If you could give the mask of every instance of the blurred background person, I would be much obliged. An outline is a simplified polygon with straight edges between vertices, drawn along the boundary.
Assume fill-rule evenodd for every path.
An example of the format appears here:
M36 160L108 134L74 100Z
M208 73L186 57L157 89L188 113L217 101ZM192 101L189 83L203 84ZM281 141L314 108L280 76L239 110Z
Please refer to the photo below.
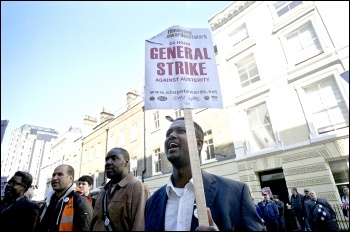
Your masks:
M280 200L278 195L274 195L273 199L277 206L279 212L278 221L279 227L279 231L281 231L285 232L286 230L285 226L284 209L284 202Z
M291 190L292 195L291 196L290 200L291 202L291 206L294 223L296 226L295 231L304 231L305 227L304 226L303 215L304 217L303 210L302 201L304 196L302 194L298 193L297 188L293 187Z
M317 195L314 191L310 191L309 193L311 201L306 205L306 213L308 222L312 231L340 231L336 218L336 214L332 207L331 206L327 201L326 199L317 197Z
M78 185L81 190L82 194L87 197L89 201L92 206L93 207L94 207L96 199L91 197L90 192L93 186L93 179L92 177L87 175L82 175L78 180Z

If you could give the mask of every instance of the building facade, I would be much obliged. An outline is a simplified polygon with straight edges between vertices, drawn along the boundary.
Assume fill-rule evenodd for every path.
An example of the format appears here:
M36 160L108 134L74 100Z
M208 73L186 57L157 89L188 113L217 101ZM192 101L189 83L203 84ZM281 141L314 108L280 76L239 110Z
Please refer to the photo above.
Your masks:
M1 145L5 134L5 132L9 122L8 120L1 120Z
M58 136L55 140L51 142L50 150L45 158L43 158L40 168L41 176L40 174L38 188L34 191L34 195L33 199L39 201L45 199L48 194L52 189L51 184L52 174L54 169L58 166L62 164L69 164L74 168L75 172L75 177L78 178L77 175L79 175L80 167L80 159L81 147L82 129L79 127L73 126L69 126L61 133Z
M348 157L349 123L349 84L339 75L349 69L348 2L338 2L334 4L319 1L273 2L237 1L209 20L217 45L218 52L217 61L220 80L225 101L225 109L230 112L230 119L233 130L233 140L239 179L249 184L254 198L260 198L260 188L270 186L274 193L283 196L291 193L287 190L294 186L302 193L305 186L316 191L318 195L334 203L340 201L339 186L349 183L348 171L349 165Z
M51 148L51 142L57 138L58 132L51 128L47 128L25 124L21 127L14 130L11 134L10 142L6 158L2 163L1 170L2 176L11 177L15 174L16 171L27 171L32 174L33 180L32 186L36 189L39 185L40 169L43 160L45 160L45 157L49 155ZM34 200L35 194L33 198Z
M270 187L273 194L279 195L282 201L289 202L290 190L294 186L302 193L304 188L312 189L332 203L340 203L340 186L349 184L349 85L340 75L349 69L349 49L348 2L297 2L235 1L209 20L216 45L217 54L216 58L224 105L224 109L192 109L193 119L201 125L205 133L205 148L201 156L201 168L209 172L247 183L255 200L260 200L262 187ZM167 182L172 169L164 154L164 145L165 133L170 123L165 116L176 118L183 115L181 110L142 110L143 102L138 102L96 129L83 140L82 173L90 174L98 173L100 179L104 168L104 156L109 149L115 146L123 147L131 153L131 171L146 183L152 193ZM105 182L105 178L99 182Z

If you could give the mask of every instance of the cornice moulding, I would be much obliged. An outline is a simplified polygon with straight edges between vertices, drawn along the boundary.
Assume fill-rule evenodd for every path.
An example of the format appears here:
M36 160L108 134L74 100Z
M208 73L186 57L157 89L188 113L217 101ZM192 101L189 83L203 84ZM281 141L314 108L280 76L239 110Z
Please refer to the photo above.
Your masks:
M209 23L213 31L225 24L226 22L230 20L236 16L251 5L252 4L256 2L254 1L236 1L232 3L232 4L222 11L209 20Z

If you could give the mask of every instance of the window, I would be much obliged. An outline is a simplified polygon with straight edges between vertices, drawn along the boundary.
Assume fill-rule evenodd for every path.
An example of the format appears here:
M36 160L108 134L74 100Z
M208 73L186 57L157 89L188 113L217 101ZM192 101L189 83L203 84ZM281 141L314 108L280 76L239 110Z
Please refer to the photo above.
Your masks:
M175 109L175 119L182 117L182 110L180 109Z
M268 148L276 146L276 142L273 131L271 121L270 123L270 118L266 103L261 103L263 104L258 105L247 110L247 114L250 130L249 147L250 145L251 152L256 152Z
M119 146L124 146L125 144L125 130L124 129L120 131L119 134Z
M83 153L83 159L82 159L84 164L85 163L86 163L88 156L87 158L88 153L87 155L87 148Z
M137 138L137 123L135 123L131 125L130 134L130 142L135 141Z
M305 92L306 98L305 103L305 107L309 112L311 116L311 120L314 128L317 132L319 134L325 133L330 131L334 131L339 129L349 127L349 112L347 106L338 86L333 76L332 76L311 84L303 88Z
M214 151L213 137L212 132L213 131L209 130L204 133L204 145L205 143L204 149L206 149L205 152L206 153L204 159L204 161L211 160L216 158Z
M137 176L137 157L135 156L136 157L132 157L130 161L130 172L131 170L134 174L134 176Z
M98 180L99 174L99 173L97 170L94 174L94 177L93 188L96 188L100 186L99 181L98 182L99 178Z
M100 157L101 153L101 142L99 142L96 146L96 158Z
M158 148L154 150L153 163L154 161L154 173L157 174L155 173L160 173L161 171L161 161L160 152L160 148Z
M115 143L114 142L114 135L111 135L108 140L108 151L107 152L113 148L114 148Z
M93 160L93 156L94 150L93 152L94 147L92 146L91 145L89 152L89 161Z
M341 189L341 186L346 185L348 186L349 184L349 159L347 158L338 160L330 161L329 162L329 166L331 170L335 184L341 196L343 195L343 193Z
M242 25L228 34L231 38L233 45L233 46L241 42L247 38L249 37L247 29L245 24Z
M243 59L236 64L240 80L241 86L243 88L248 86L254 83L259 81L260 79L258 71L253 54L252 54L247 57Z
M156 111L154 114L154 128L157 129L160 127L159 122L159 111Z
M300 1L279 1L274 4L273 4L277 13L278 17L279 17L285 14L297 6L302 4L304 2Z
M300 63L317 55L323 53L323 50L320 41L316 32L310 20L305 24L297 29L286 35L288 54L293 59L295 64Z

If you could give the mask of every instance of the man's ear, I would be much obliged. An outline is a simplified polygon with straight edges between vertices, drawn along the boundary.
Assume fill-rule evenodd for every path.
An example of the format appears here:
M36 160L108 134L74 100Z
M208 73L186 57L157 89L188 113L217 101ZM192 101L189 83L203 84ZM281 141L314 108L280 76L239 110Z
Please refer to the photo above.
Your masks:
M200 150L198 151L202 150L203 146L203 140L201 139L197 139L197 150Z
M126 158L124 167L128 167L129 161L129 159L127 159Z

